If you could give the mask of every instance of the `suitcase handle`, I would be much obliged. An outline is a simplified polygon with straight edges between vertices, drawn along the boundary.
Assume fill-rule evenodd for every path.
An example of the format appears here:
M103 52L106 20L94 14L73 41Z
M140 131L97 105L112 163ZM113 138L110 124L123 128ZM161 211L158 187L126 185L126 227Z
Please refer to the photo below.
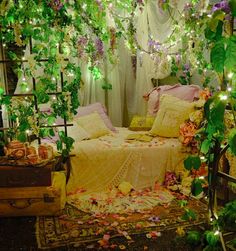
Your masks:
M9 201L9 205L14 208L19 209L24 209L31 206L32 202L32 200L30 199L26 199L24 200L18 200L18 202L17 204L17 200L13 200Z

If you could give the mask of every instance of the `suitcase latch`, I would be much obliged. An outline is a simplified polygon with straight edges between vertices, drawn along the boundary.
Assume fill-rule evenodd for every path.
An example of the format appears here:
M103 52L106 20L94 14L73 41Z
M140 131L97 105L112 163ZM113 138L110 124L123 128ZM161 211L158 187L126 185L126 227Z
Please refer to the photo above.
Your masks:
M54 197L50 197L48 194L44 194L43 196L45 204L46 203L50 203L54 202Z

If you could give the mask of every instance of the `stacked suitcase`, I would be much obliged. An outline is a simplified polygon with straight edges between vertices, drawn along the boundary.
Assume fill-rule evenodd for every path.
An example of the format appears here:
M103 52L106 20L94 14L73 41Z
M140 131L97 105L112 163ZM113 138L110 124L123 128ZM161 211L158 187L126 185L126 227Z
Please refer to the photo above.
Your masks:
M0 217L11 216L27 216L50 215L55 215L59 213L61 209L61 199L62 187L52 187L53 179L53 174L51 165L47 165L39 167L20 166L6 165L0 165Z

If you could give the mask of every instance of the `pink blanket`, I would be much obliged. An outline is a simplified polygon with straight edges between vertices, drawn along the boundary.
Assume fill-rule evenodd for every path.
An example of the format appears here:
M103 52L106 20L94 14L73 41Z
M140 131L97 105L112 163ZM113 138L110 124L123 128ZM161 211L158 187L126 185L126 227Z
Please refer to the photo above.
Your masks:
M166 85L158 87L156 87L153 89L148 93L144 95L144 99L148 101L148 110L147 114L151 116L155 116L159 109L159 104L160 98L162 94L168 94L187 101L191 102L199 97L199 91L201 90L199 86L195 85L186 85L177 84L173 85Z

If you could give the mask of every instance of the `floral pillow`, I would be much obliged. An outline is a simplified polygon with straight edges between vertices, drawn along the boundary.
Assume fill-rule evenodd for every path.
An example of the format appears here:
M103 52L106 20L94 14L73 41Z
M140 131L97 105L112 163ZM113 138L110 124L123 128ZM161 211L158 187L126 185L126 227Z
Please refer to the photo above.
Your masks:
M136 116L138 115L134 116L129 127L130 130L135 131L146 131L151 129L154 121L155 119L154 117L150 116Z
M189 114L194 111L194 103L185 101L175 97L167 94L163 94L161 97L160 104L160 108L155 119L154 123L150 132L152 135L156 135L164 137L179 137L179 129L181 124L185 122L189 117Z

